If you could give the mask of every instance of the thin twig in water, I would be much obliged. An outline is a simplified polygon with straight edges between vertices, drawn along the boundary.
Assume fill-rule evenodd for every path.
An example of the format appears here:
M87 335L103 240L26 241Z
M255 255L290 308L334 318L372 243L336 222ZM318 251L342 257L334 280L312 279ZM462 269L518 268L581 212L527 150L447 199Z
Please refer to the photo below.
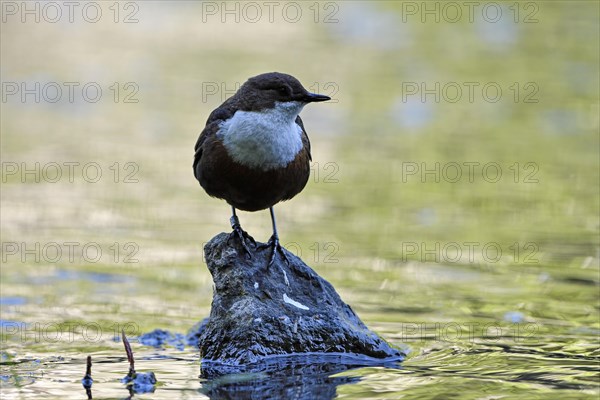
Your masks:
M123 329L122 332L122 340L124 345L128 360L130 366L128 375L127 376L133 379L136 373L134 365L134 359L132 350L129 342L125 334Z
M82 383L86 391L86 394L88 399L92 399L92 394L91 389L93 382L93 380L91 375L92 359L88 354L87 359L86 368L86 372L84 378L82 379Z

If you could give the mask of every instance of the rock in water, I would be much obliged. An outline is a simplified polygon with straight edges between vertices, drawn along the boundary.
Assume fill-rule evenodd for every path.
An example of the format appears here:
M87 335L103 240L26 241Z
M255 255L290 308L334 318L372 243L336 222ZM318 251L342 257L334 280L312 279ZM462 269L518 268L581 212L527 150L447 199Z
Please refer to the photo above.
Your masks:
M203 367L213 368L219 365L235 371L252 371L264 369L265 364L276 359L281 362L280 356L292 357L321 356L329 362L334 358L337 362L368 365L402 360L405 354L394 348L366 327L349 306L342 301L332 285L318 275L299 258L286 250L289 266L278 253L274 264L267 267L272 248L258 249L250 246L251 258L245 255L237 237L229 240L229 234L221 233L212 239L204 248L207 264L215 284L210 317L200 336L199 341Z

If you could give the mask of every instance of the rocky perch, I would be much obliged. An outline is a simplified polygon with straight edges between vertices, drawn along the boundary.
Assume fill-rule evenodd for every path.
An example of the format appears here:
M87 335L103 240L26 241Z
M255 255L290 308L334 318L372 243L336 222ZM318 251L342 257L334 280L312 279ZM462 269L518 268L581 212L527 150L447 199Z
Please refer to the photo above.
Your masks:
M203 373L207 374L237 372L251 372L273 369L290 359L292 363L336 363L358 365L384 364L400 361L404 358L404 354L370 331L349 306L342 301L332 285L318 275L299 258L284 249L289 261L289 265L278 254L274 264L268 267L270 248L260 250L250 245L251 258L245 254L237 237L229 240L229 234L221 233L212 239L204 248L207 264L214 281L214 292L210 316L200 334L199 341Z

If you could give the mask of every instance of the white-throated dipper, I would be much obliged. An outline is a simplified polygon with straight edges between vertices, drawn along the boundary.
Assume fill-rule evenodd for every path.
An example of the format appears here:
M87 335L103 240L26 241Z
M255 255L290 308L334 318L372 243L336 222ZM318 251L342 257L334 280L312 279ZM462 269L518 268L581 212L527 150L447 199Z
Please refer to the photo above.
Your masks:
M272 222L273 233L265 247L273 247L269 265L273 264L277 251L288 261L280 245L273 208L275 204L292 198L304 189L310 174L310 143L299 114L307 103L331 100L328 96L308 92L296 78L287 74L273 72L259 75L248 79L233 96L228 99L211 113L196 143L193 167L195 177L210 196L226 200L232 207L232 216L230 220L233 231L230 235L239 237L246 254L250 254L245 240L255 243L254 239L242 229L235 210L257 211L269 208Z

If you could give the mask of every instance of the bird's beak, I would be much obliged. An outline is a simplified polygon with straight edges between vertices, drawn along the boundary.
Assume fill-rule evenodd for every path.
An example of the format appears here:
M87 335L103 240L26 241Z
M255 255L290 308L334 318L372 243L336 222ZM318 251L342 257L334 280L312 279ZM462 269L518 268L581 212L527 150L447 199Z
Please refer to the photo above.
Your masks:
M307 92L302 100L308 103L313 102L317 102L326 101L331 99L329 96L318 94Z

